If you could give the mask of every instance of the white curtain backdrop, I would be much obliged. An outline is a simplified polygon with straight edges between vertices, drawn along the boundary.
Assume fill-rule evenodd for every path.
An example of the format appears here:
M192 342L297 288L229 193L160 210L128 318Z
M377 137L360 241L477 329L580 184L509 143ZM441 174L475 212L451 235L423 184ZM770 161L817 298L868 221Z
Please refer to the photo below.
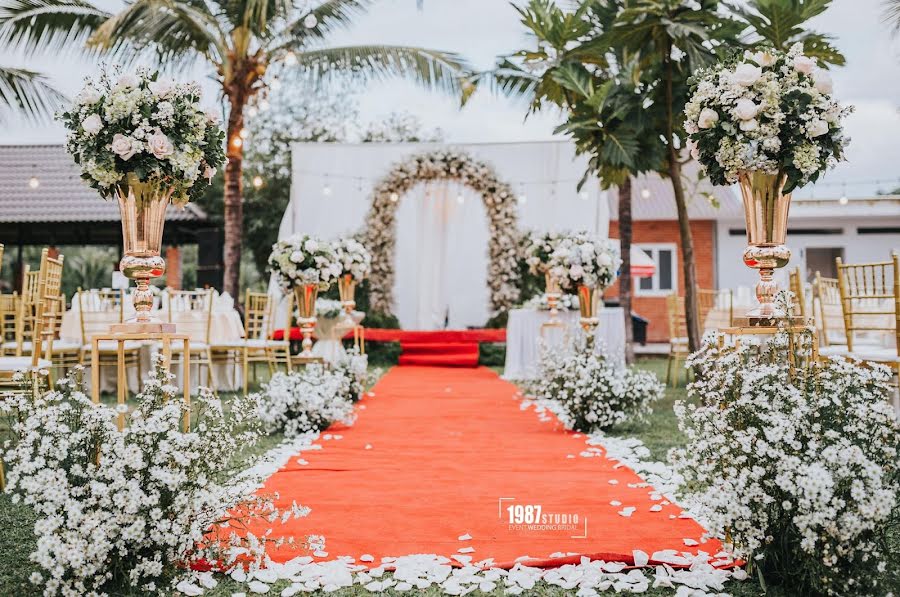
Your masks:
M402 143L376 144L301 143L293 145L291 201L281 223L279 238L306 232L330 239L362 229L375 183L390 172L393 164L421 153L446 148L462 150L492 166L501 180L511 184L516 193L527 199L519 205L519 226L526 230L586 230L597 234L608 235L609 203L597 180L590 177L579 194L576 187L586 168L586 160L575 156L573 146L565 141L521 143L477 144ZM405 329L462 329L468 326L482 326L490 315L487 276L489 225L480 196L453 182L421 183L400 200L397 216L397 243L394 312Z

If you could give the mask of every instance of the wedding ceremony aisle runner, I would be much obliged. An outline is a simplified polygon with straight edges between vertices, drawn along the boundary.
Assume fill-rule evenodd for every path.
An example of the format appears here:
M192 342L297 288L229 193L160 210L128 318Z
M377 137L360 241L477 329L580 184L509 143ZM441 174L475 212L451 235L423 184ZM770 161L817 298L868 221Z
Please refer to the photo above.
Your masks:
M632 563L634 549L650 555L660 551L719 553L721 545L713 540L701 544L702 527L692 519L679 517L683 510L658 495L633 471L600 453L597 458L580 455L589 448L583 435L564 430L556 419L543 420L532 410L521 410L515 387L487 368L463 369L420 367L396 367L390 370L358 405L355 425L335 427L320 436L321 449L302 452L265 482L264 493L279 493L278 505L289 507L293 500L312 509L308 517L275 524L274 535L324 535L327 555L317 554L319 562L349 555L359 562L362 555L372 555L377 566L386 555L435 554L475 563L490 559L493 567L511 567L521 556L531 556L530 565L550 565L579 560L565 554L587 555L594 559ZM303 554L285 546L269 548L272 560L283 562ZM557 525L558 514L571 524Z

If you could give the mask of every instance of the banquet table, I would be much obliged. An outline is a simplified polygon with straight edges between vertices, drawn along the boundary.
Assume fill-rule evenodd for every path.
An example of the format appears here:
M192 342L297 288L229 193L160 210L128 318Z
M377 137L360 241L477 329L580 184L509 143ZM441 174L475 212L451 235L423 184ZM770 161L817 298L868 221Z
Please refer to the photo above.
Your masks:
M210 324L210 344L214 346L221 343L234 342L243 338L244 331L240 316L227 293L214 297L213 307ZM243 387L242 368L231 363L214 363L212 369L214 387L219 391L235 391ZM77 301L73 300L73 308L68 310L63 314L60 326L60 340L82 343L81 321ZM101 372L101 392L114 392L116 387L116 367L104 366ZM172 317L178 331L180 323L193 329L197 328L197 317L202 315L198 312L176 311ZM155 346L151 342L145 342L140 351L140 371L144 377L150 370ZM193 365L191 369L191 391L195 392L199 385L207 385L206 368L202 368L202 378L199 366ZM130 391L137 392L139 388L136 368L131 368L128 372L128 386ZM151 316L162 322L169 322L168 311L164 308L151 310ZM135 313L129 299L125 301L124 316L126 320ZM176 386L180 387L182 376L181 366L177 365L172 369L176 376ZM118 323L118 314L109 313L109 324ZM198 336L190 338L192 342L204 342L204 338Z
M506 357L503 377L512 380L534 379L537 374L537 366L541 349L541 326L551 318L547 310L525 309L514 309L509 312L506 343ZM625 340L624 313L621 307L602 308L598 314L600 322L595 331L595 351L602 352L615 362L624 367L624 352ZM543 340L549 344L570 343L581 331L579 310L559 312L559 319L565 328L548 328Z

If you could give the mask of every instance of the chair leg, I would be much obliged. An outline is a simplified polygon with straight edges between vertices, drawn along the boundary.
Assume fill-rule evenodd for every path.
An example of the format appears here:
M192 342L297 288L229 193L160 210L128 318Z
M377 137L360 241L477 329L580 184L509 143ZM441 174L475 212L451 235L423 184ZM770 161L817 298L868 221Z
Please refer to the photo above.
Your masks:
M4 464L1 458L0 460L0 492L5 492L6 485L5 478L5 473Z
M248 355L249 348L245 346L242 350L243 391L245 396L249 394L249 353Z
M211 349L206 349L207 375L208 385L213 391L214 395L218 396L217 388L215 386L213 377L212 362L212 354ZM199 376L199 370L198 373Z

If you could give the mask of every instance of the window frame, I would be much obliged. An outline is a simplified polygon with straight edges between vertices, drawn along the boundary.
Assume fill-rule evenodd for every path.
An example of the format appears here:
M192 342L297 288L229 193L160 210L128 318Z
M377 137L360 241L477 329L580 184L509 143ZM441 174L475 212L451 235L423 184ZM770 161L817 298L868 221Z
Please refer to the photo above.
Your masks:
M651 278L653 287L652 289L644 289L640 288L640 279L636 279L633 288L633 293L635 297L663 297L678 293L678 248L676 243L633 243L634 246L646 252L656 264L656 270ZM667 250L671 251L672 259L672 289L659 289L659 282L660 268L659 253L660 250Z

